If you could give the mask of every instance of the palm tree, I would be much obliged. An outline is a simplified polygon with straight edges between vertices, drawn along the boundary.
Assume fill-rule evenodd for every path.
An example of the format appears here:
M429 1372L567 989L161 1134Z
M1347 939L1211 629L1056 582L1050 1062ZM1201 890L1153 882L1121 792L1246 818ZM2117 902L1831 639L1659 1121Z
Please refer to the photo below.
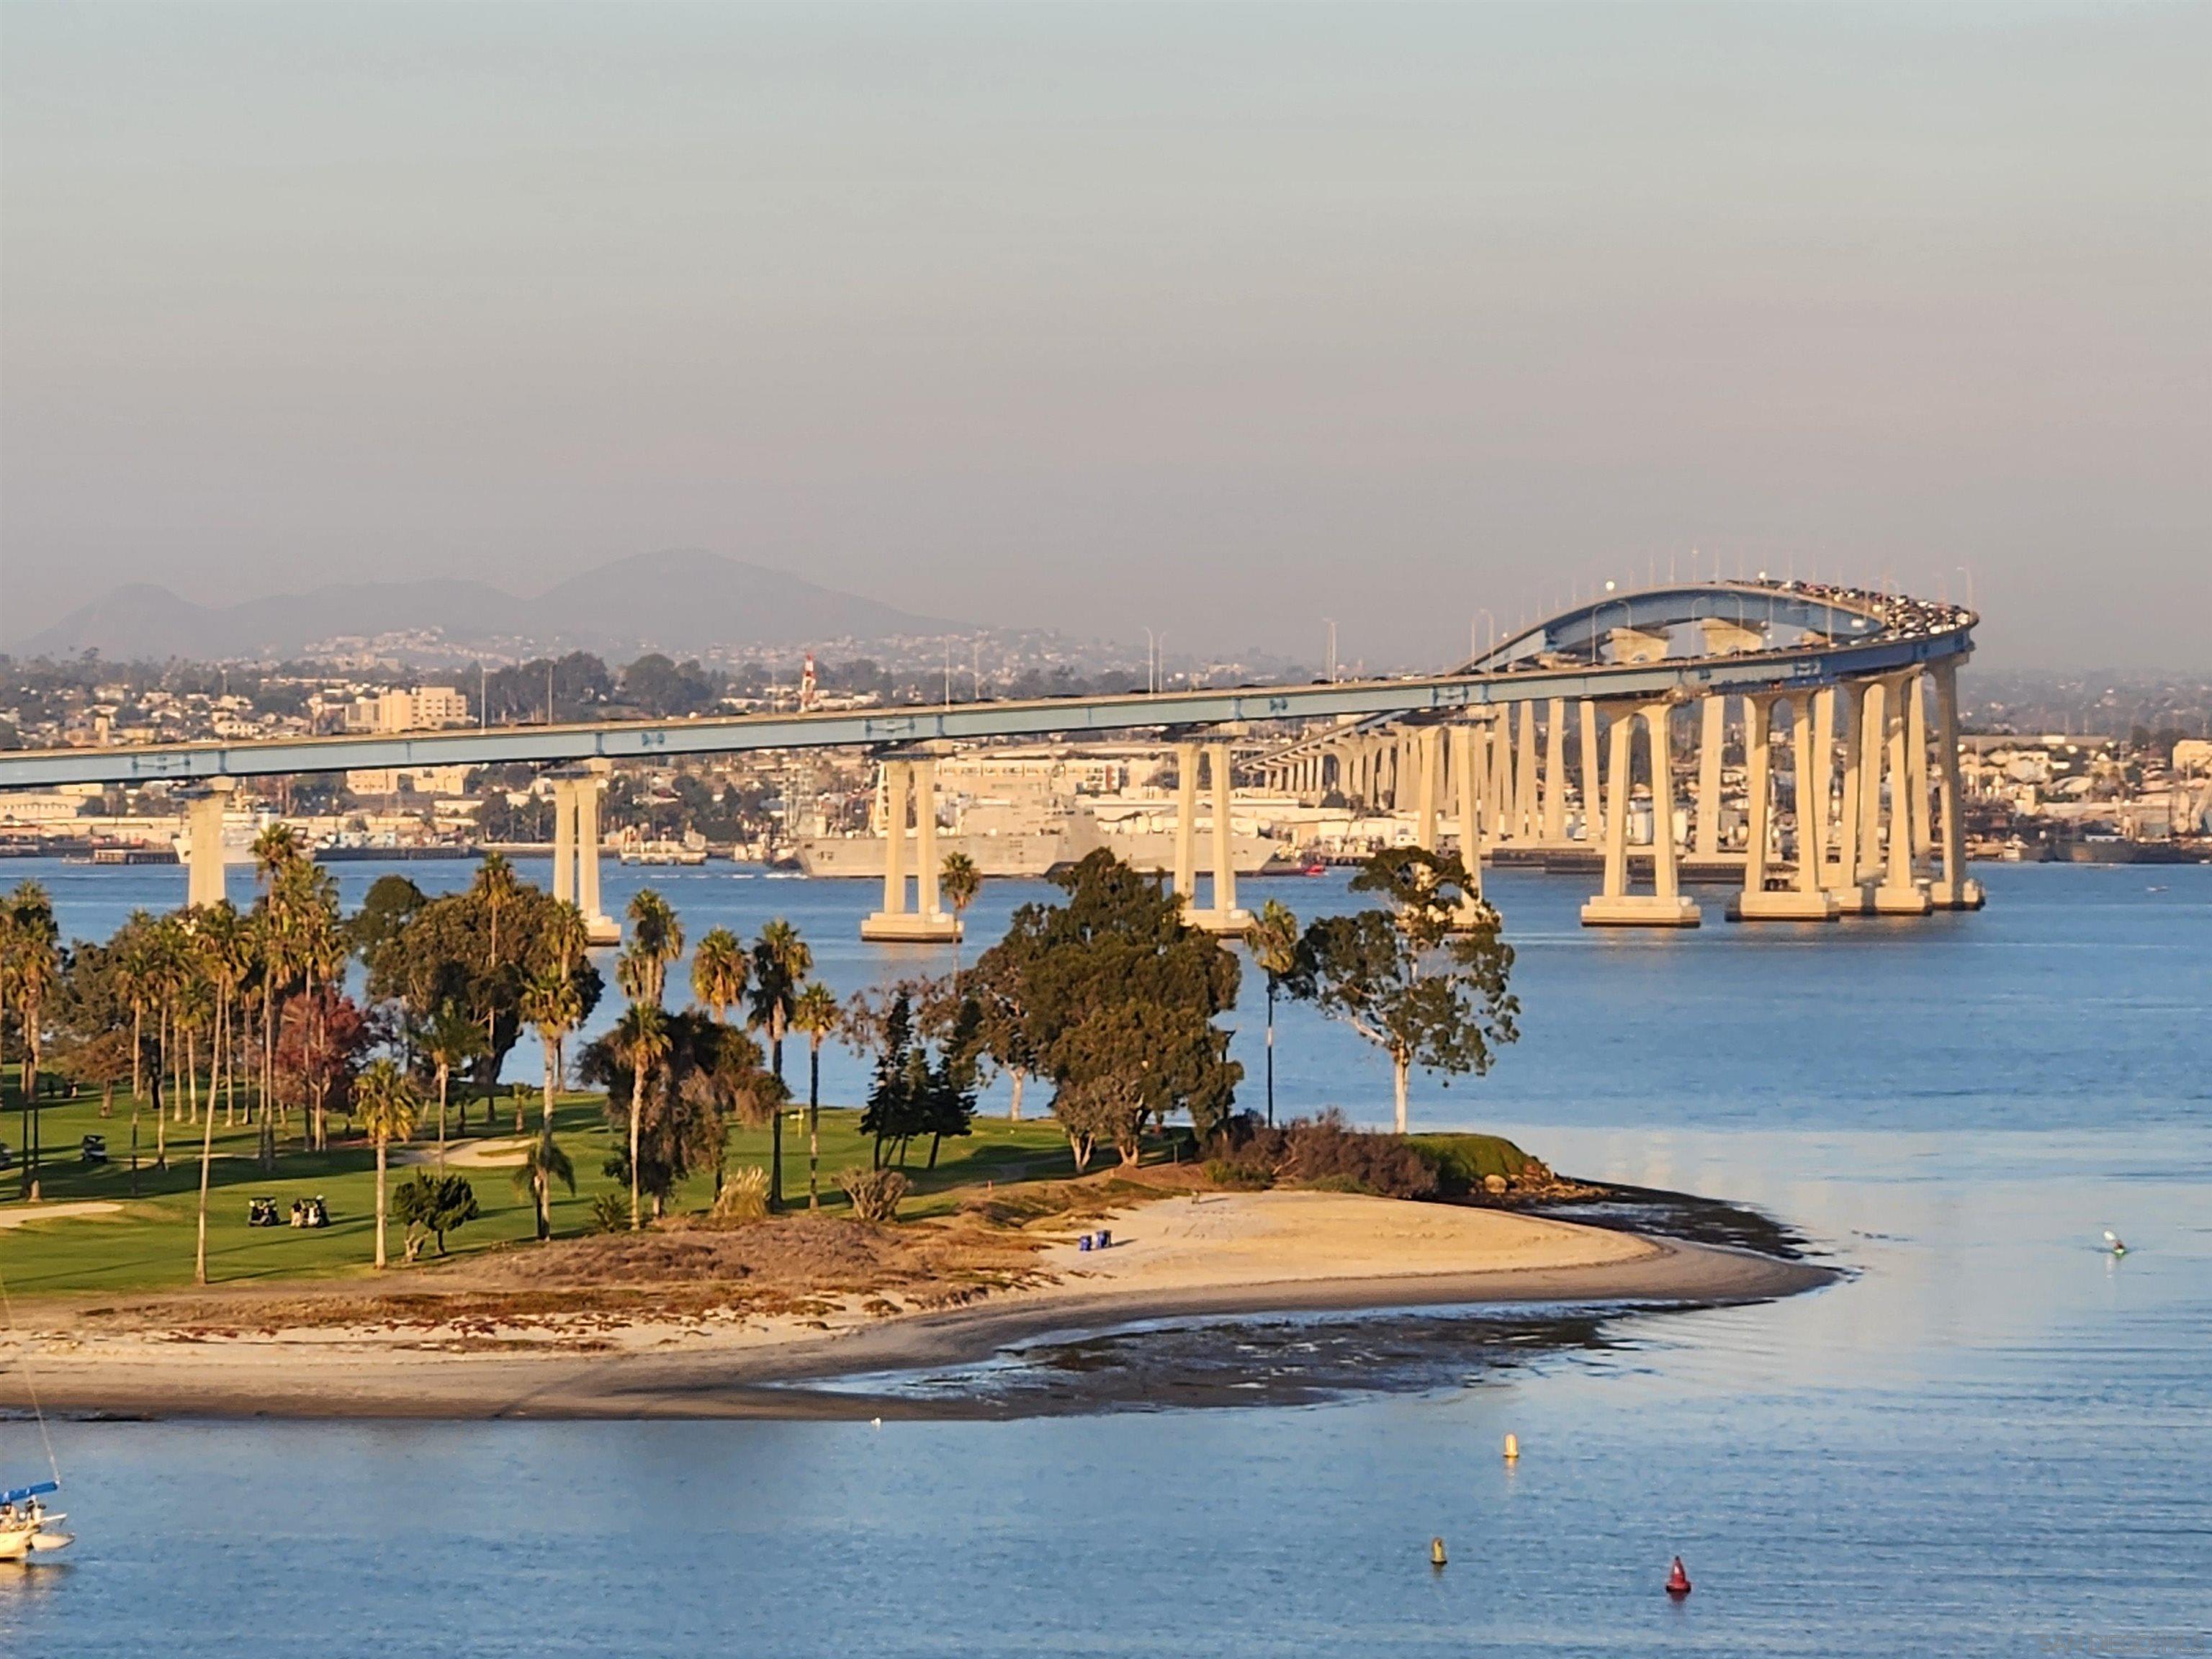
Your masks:
M27 880L19 884L5 901L0 948L0 1000L13 998L25 1038L25 1054L19 1076L23 1109L26 1194L33 1200L39 1195L37 1095L44 1036L43 1006L60 980L59 933L49 898L40 884Z
M1299 933L1297 917L1279 901L1270 899L1263 905L1247 933L1246 941L1255 963L1265 972L1267 987L1266 1060L1267 1111L1269 1126L1274 1123L1274 1036L1276 1005L1280 987L1295 965Z
M945 902L949 904L957 921L979 895L983 876L971 858L964 853L954 852L943 858L939 877L939 891ZM953 941L954 978L957 984L960 970L963 927L956 927Z
M550 1136L556 1092L564 1072L562 1048L567 1035L580 1023L582 1015L581 998L571 975L550 971L539 975L524 992L520 1012L538 1031L544 1049L544 1066L542 1130L544 1136Z
M304 856L297 831L289 823L278 821L270 823L258 833L252 847L258 882L272 888L276 878L288 867L301 860Z
M417 1104L413 1085L404 1070L391 1059L381 1058L365 1066L356 1084L356 1100L362 1122L376 1148L374 1266L380 1270L387 1265L386 1237L386 1182L388 1148L393 1140L405 1141L414 1133Z
M433 1068L437 1087L437 1168L441 1174L445 1168L447 1108L450 1079L454 1069L483 1051L483 1037L471 1017L450 999L442 1000L428 1019L416 1033L416 1042Z
M497 852L485 854L468 893L483 905L488 916L487 984L495 976L500 957L500 921L502 912L521 899L524 891L507 860ZM496 1049L497 998L493 997L484 1013L485 1052L489 1053Z
M682 955L685 938L675 911L655 890L643 887L631 900L627 910L632 927L632 942L626 957L635 953L640 963L645 993L642 1000L659 1006L664 1000L667 967Z
M690 974L694 999L712 1012L718 1024L726 1021L727 1011L744 1000L751 965L741 941L727 928L717 927L702 935L695 949Z
M552 1182L560 1181L572 1195L575 1193L575 1181L572 1162L551 1137L550 1119L542 1133L528 1146L523 1164L516 1170L513 1180L516 1194L531 1197L535 1211L536 1237L540 1243L550 1240L550 1192Z
M818 1124L820 1056L824 1042L840 1028L843 1016L837 1000L825 986L817 983L806 986L794 1000L791 1018L792 1029L806 1034L809 1041L810 1084L808 1103L809 1157L808 1164L808 1194L810 1212L819 1209L818 1184L819 1146Z
M628 1061L632 1073L633 1086L629 1111L629 1143L631 1231L641 1227L640 1170L641 1109L647 1079L669 1054L672 1042L665 1014L656 1003L634 997L633 1001L612 1034L616 1050ZM632 957L626 951L617 971L624 974L624 991L629 994L629 973Z
M811 949L787 920L777 918L763 927L754 945L752 981L749 1024L769 1035L772 1068L778 1084L783 1083L782 1048L799 992L813 964ZM782 1112L779 1109L772 1121L769 1210L780 1212L782 1207Z
M218 1071L225 1091L225 1127L235 1123L235 1036L232 1015L242 986L253 967L253 939L246 921L226 898L202 913L198 924L204 964L216 991L216 1051L210 1077L210 1103L212 1108Z

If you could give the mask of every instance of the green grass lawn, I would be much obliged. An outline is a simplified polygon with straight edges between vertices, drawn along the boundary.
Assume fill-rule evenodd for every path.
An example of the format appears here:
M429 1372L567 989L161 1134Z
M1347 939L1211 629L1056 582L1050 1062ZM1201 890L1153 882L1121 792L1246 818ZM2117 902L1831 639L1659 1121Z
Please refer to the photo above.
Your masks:
M131 1195L130 1101L118 1097L112 1116L101 1118L96 1094L67 1101L50 1096L41 1108L41 1205L23 1202L21 1100L12 1086L1 1092L0 1135L17 1158L0 1176L0 1220L84 1200L119 1202L118 1212L32 1221L0 1229L0 1271L11 1294L154 1291L191 1284L199 1174L200 1127L173 1122L167 1126L167 1168L155 1167L155 1128L150 1108L141 1109L137 1196ZM264 1175L257 1163L258 1133L251 1126L216 1129L209 1208L209 1267L214 1283L368 1273L373 1255L374 1151L364 1140L338 1140L343 1120L332 1121L333 1150L322 1155L301 1152L296 1132L280 1150L276 1175ZM936 1170L923 1170L927 1143L911 1149L907 1171L916 1190L901 1213L918 1217L952 1210L963 1188L1072 1176L1068 1146L1053 1122L978 1119L971 1137L945 1142ZM579 1189L573 1197L556 1188L554 1227L566 1236L586 1231L592 1199L617 1188L601 1170L613 1144L599 1095L568 1094L556 1106L556 1134L575 1168ZM457 1169L470 1180L484 1214L447 1240L456 1255L527 1240L534 1235L530 1203L514 1192L508 1167ZM822 1115L822 1194L824 1208L846 1206L836 1172L869 1161L870 1144L859 1134L857 1110L824 1109ZM247 1227L249 1200L265 1194L286 1216L295 1198L325 1197L332 1223L326 1230ZM784 1126L784 1195L792 1208L805 1206L806 1144L802 1114ZM502 1093L489 1127L482 1101L471 1103L469 1136L453 1135L450 1147L514 1133L511 1097ZM729 1168L769 1164L769 1131L738 1128L729 1137ZM684 1183L673 1208L702 1210L712 1199L712 1177L702 1174ZM89 1167L79 1161L82 1136L104 1134L111 1162ZM424 1123L412 1149L434 1144L434 1124ZM396 1262L403 1253L402 1230L392 1225L390 1249ZM527 1109L534 1130L538 1108L533 1095ZM411 1171L394 1163L393 1184Z

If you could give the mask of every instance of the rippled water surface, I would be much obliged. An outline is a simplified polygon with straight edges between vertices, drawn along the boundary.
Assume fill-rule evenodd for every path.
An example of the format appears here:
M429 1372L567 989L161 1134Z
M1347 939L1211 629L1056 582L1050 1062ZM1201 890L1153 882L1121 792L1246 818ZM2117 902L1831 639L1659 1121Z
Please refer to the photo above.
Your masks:
M1425 1122L1503 1127L1569 1171L1732 1199L1781 1217L1851 1276L1830 1289L1771 1306L1631 1316L1581 1310L1206 1322L1032 1346L965 1379L999 1389L1118 1376L1124 1410L993 1422L402 1425L63 1425L55 1431L79 1544L63 1565L0 1571L0 1642L11 1650L113 1654L290 1648L327 1654L1723 1654L2212 1653L2212 869L1993 868L1990 910L1913 927L1598 935L1574 927L1575 882L1505 873L1492 884L1522 953L1526 1038L1487 1080L1416 1094ZM823 973L841 989L929 957L863 949L851 935L872 895L857 884L740 882L714 872L654 872L696 932L787 913L817 939ZM1281 1102L1377 1116L1388 1076L1352 1040L1293 1013L1281 1031ZM101 933L134 903L173 903L181 872L46 868L70 928ZM1177 1378L1217 1392L1314 1401L1238 1410L1176 1409ZM1334 878L1272 888L1301 912L1343 901ZM1028 891L1004 884L978 906L983 935ZM37 1456L28 1425L0 1425L9 1468ZM1677 1552L1698 1584L1679 1606L1658 1589ZM2136 1247L2120 1261L2097 1249L2107 1224ZM1433 1573L1426 1544L1440 1533L1452 1561Z

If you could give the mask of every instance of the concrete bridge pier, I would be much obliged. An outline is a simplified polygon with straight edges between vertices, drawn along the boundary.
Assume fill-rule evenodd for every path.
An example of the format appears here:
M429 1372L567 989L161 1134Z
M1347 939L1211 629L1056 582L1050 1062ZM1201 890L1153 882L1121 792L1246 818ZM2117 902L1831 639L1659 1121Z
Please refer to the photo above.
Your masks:
M187 808L187 908L210 908L223 902L227 893L223 839L224 815L236 785L231 778L219 777L210 781L206 792L192 797Z
M1672 704L1659 702L1617 706L1609 722L1603 889L1582 907L1581 920L1584 926L1695 927L1702 921L1698 905L1680 890L1671 817L1668 730ZM1652 841L1653 892L1646 894L1630 893L1628 828L1633 732L1639 723L1644 729L1654 782Z
M1911 724L1903 702L1917 676L1908 674L1893 677L1884 684L1883 747L1887 770L1887 843L1883 877L1872 895L1872 906L1876 915L1889 916L1925 915L1932 908L1929 892L1914 879L1908 732Z
M1863 876L1862 835L1864 826L1862 797L1865 770L1863 754L1866 745L1867 685L1847 682L1838 689L1840 711L1846 718L1841 741L1840 776L1834 845L1836 855L1830 868L1828 887L1844 915L1867 914L1870 907Z
M1540 838L1546 844L1558 846L1566 843L1567 803L1566 799L1567 775L1565 764L1566 704L1563 699L1554 698L1547 701L1545 720L1545 745L1540 815Z
M884 761L885 860L883 908L862 920L860 937L869 942L949 943L963 937L960 919L944 911L939 900L934 761L922 758ZM909 813L913 819L916 901L914 909L906 908Z
M1815 806L1809 699L1772 695L1746 696L1745 734L1748 794L1748 831L1742 890L1727 910L1730 921L1835 921L1839 913L1833 899L1821 886L1820 814ZM1776 708L1790 708L1798 813L1798 870L1796 887L1768 891L1766 884L1774 814L1771 793L1771 741Z
M1600 749L1597 705L1594 699L1581 700L1579 715L1582 778L1582 840L1586 846L1595 847L1602 842L1604 818L1601 783L1602 763Z
M574 904L582 915L587 943L597 946L620 943L621 924L601 911L599 803L611 768L603 764L585 776L554 778L555 835L553 896L556 900Z
M1942 872L1929 890L1932 905L1942 909L1979 909L1986 897L1979 883L1966 877L1964 825L1960 816L1963 788L1960 766L1956 682L1957 659L1947 658L1934 665L1937 724L1939 810L1942 820Z
M1473 723L1461 723L1451 729L1453 782L1456 797L1460 858L1468 874L1470 899L1480 899L1482 852L1480 774L1477 762L1478 746L1484 734Z
M1178 785L1174 891L1184 900L1184 921L1202 931L1219 936L1242 935L1251 927L1251 914L1237 906L1233 850L1231 744L1224 739L1204 744L1184 742L1176 744ZM1196 907L1196 801L1201 748L1206 759L1212 797L1210 905L1203 908Z

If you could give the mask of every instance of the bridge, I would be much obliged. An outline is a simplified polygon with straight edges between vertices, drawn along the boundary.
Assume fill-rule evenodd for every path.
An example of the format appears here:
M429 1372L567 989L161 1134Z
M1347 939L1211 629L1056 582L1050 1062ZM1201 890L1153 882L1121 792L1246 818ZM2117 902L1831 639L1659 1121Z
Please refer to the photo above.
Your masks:
M207 786L192 804L188 902L221 896L220 827L224 793L237 778L358 769L524 763L583 769L556 780L556 892L597 916L597 797L613 763L717 754L863 746L884 758L893 817L884 908L863 929L869 938L941 938L958 924L937 904L933 746L1006 738L1085 738L1152 730L1179 750L1176 883L1196 923L1225 933L1242 930L1227 847L1235 735L1299 721L1310 729L1240 763L1272 786L1414 811L1416 844L1437 848L1449 800L1459 846L1482 859L1595 858L1603 883L1583 912L1589 925L1693 927L1701 913L1680 886L1684 857L1742 870L1735 919L1829 921L1844 914L1911 915L1980 904L1979 889L1965 876L1957 753L1956 667L1971 653L1976 617L1963 608L1839 586L1765 580L1675 584L1593 598L1442 675L820 712L165 745L88 747L0 754L0 788L164 781ZM1748 808L1739 848L1721 846L1723 757L1732 699L1741 702ZM1680 849L1672 789L1674 711L1699 709L1692 839ZM1197 906L1196 788L1203 757L1212 793L1212 902ZM1785 842L1771 750L1785 729L1791 746L1795 832ZM1583 776L1571 779L1565 754L1571 711ZM1638 808L1635 748L1642 734L1647 795ZM1631 865L1650 867L1648 892L1632 889ZM919 902L905 897L909 840Z

